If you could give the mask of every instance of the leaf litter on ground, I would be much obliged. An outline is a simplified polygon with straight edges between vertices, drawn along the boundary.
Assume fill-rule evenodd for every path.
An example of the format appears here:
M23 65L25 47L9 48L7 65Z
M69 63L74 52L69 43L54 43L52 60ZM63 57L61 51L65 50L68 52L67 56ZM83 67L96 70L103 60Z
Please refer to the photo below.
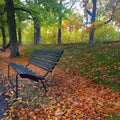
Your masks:
M4 81L4 85L6 88L6 95L9 96L7 100L9 104L9 108L6 112L6 116L4 119L31 120L54 120L68 119L73 120L71 119L90 120L94 119L99 120L103 120L110 116L112 117L113 114L120 114L120 92L115 91L108 87L108 86L101 84L95 84L92 80L87 77L83 75L75 74L67 68L66 68L62 66L57 66L53 72L54 73L50 74L47 78L48 84L48 92L46 96L45 97L43 91L40 90L36 83L33 83L32 81L25 79L20 79L20 83L19 90L20 96L18 100L14 102L13 95L13 94L9 88L7 81ZM4 58L3 56L2 61L5 61L0 66L3 70L4 76L6 76L7 72L7 63L10 61L14 61L22 64L26 64L26 62L27 62L25 58L18 58L12 59ZM87 58L91 55L87 53L83 59L87 60ZM103 68L99 68L101 72ZM79 71L75 71L75 68L74 71L75 72L79 73ZM13 75L14 77L14 73L13 71ZM104 53L106 50L105 48Z

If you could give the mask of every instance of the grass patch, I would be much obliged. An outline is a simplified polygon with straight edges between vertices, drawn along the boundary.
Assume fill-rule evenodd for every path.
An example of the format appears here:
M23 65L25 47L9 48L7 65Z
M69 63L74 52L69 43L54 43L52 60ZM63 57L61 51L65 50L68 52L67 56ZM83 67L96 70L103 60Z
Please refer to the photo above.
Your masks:
M84 75L94 80L96 84L97 83L101 83L107 85L113 89L119 91L120 91L120 79L119 81L120 75L120 67L119 69L120 63L120 55L119 57L120 49L120 43L98 44L97 43L90 46L87 44L76 44L60 45L62 46L56 45L43 45L37 46L27 47L24 56L29 56L31 53L33 49L64 49L64 53L62 59L59 64L61 66L66 68L70 71L72 75Z
M112 116L107 118L107 120L120 120L120 115L116 115L116 114Z

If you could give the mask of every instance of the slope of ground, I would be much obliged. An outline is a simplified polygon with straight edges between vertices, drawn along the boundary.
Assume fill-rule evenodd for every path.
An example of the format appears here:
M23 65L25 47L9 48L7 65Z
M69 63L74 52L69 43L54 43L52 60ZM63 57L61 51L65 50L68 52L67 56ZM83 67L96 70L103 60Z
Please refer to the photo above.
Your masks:
M14 101L13 94L6 79L4 82L6 96L9 106L9 110L6 111L6 115L5 119L30 120L63 120L61 119L70 120L74 119L85 120L103 120L109 117L109 119L119 119L120 113L120 94L118 85L113 88L107 83L111 83L113 86L113 83L119 84L119 69L120 71L119 65L120 65L119 61L120 59L118 54L120 51L119 47L120 45L118 42L117 44L101 45L90 47L86 45L74 45L52 46L43 46L35 47L35 46L30 49L30 47L21 47L21 57L12 59L8 58L9 50L4 53L0 53L0 59L1 61L0 66L5 76L7 76L7 66L9 61L16 62L22 64L27 64L27 59L33 49L36 48L42 49L45 48L64 49L64 54L61 60L57 66L52 73L47 76L48 87L48 91L47 95L44 95L44 91L41 90L37 84L29 80L25 79L20 79L19 82L20 86L19 87L19 97L18 101ZM37 71L42 73L42 70L34 69ZM12 72L12 77L14 77L15 72ZM105 85L100 83L105 83Z

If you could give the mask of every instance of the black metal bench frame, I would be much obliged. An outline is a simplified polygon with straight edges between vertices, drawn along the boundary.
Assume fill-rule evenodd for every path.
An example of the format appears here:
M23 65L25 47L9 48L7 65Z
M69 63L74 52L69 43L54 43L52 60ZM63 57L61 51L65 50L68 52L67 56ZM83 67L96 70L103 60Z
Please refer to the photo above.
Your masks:
M52 71L57 64L60 59L61 55L63 54L63 50L41 50L38 49L34 50L30 57L28 61L28 64L24 66L24 65L19 64L12 62L11 61L8 65L8 79L10 83L12 89L14 93L16 98L18 98L18 77L31 79L32 80L37 82L41 82L45 91L46 92L47 92L46 87L46 85L44 83L45 78L51 71L52 73ZM35 75L37 74L36 72L29 69L28 67L31 63L32 64L45 70L47 72L43 75L41 76ZM14 70L16 71L15 86L13 84L12 80L10 78L10 67Z

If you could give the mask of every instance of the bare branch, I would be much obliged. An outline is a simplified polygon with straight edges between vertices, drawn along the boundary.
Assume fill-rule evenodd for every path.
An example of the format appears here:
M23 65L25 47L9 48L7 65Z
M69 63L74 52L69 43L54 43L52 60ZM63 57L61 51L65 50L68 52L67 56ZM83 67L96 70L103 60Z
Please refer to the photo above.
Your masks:
M91 17L92 15L92 14L87 8L86 11Z
M74 5L76 2L76 0L72 3L72 4L69 9L71 10Z
M98 26L97 27L97 28L107 24L108 23L113 20L115 11L116 11L117 7L119 4L118 5L119 1L120 0L117 1L115 6L113 6L112 13L109 19ZM95 27L95 29L96 29L96 28Z

